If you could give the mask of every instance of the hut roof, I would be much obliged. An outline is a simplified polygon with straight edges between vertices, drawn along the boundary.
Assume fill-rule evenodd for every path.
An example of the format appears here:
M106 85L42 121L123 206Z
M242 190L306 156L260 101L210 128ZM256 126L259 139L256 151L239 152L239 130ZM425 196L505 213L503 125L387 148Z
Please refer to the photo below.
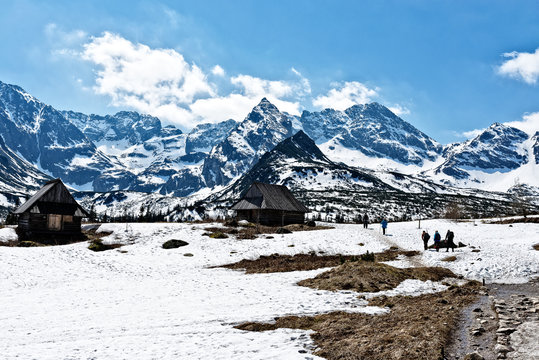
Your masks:
M287 187L283 185L274 185L257 182L254 182L241 200L231 207L232 210L241 210L264 209L298 212L309 212L309 210L299 201L295 198Z
M46 213L70 215L74 214L87 217L89 216L88 212L81 207L76 201L65 186L60 179L55 179L49 181L28 200L13 212L15 214L20 214L32 211L35 205L38 205L39 213ZM53 189L57 190L52 194Z

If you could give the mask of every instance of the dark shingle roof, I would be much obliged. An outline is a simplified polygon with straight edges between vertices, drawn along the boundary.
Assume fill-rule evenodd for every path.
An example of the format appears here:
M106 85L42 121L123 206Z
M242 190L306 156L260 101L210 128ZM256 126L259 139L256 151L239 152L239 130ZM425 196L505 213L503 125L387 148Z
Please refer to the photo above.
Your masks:
M266 209L299 212L309 212L309 210L300 202L295 198L286 186L280 185L274 185L257 182L255 182L240 201L230 209L237 210ZM257 191L253 191L255 186ZM251 196L255 194L258 196Z
M65 187L65 186L60 179L55 179L49 181L29 199L12 213L17 214L21 214L29 211L52 189L57 185ZM73 204L57 204L61 207L69 207L69 205L74 205L75 207L72 212L76 211L77 207L85 216L89 216L88 212L83 209L72 197L70 194L67 196L71 197ZM54 211L53 213L58 213L58 211ZM69 193L67 189L65 190ZM48 205L51 207L51 204Z

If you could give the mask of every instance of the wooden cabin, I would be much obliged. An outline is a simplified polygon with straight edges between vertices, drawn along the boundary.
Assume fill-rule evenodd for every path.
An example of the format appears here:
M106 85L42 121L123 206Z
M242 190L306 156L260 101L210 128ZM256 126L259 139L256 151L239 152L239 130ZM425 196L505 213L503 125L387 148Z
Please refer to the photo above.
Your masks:
M89 217L89 214L80 206L60 179L56 179L48 182L35 194L15 211L13 213L18 216L18 233L25 237L31 237L35 235L45 235L74 237L81 235L81 221L83 217Z
M237 203L232 206L231 210L236 211L236 218L239 220L246 220L250 222L266 225L273 225L282 226L290 224L300 224L304 223L305 213L310 212L302 203L295 198L286 186L280 185L274 185L257 182L254 182L242 198Z

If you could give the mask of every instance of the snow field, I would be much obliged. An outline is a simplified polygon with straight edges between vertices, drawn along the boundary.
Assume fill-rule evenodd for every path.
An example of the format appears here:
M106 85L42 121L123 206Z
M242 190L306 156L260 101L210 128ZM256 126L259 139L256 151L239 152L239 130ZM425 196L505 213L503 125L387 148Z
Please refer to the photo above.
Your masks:
M273 240L262 235L256 240L214 239L203 236L204 228L215 224L105 224L98 231L113 232L103 241L124 243L123 248L97 253L91 252L84 243L53 247L27 248L0 247L0 313L0 352L5 359L21 358L58 359L160 359L164 358L261 359L315 359L314 355L297 352L312 345L308 331L284 329L259 333L236 330L233 325L247 321L271 321L276 317L287 315L309 315L339 310L377 314L388 310L370 306L353 291L332 292L315 290L295 285L298 281L315 276L328 269L282 273L246 275L241 271L210 267L277 253L290 255L314 251L329 254L359 254L367 251L380 252L396 244L408 249L423 249L416 223L389 223L389 236L384 237L375 229L364 230L361 225L334 225L336 229L299 232L283 235L272 234ZM448 225L455 233L457 242L466 234L473 238L472 244L482 248L480 253L471 253L470 247L456 250L458 260L453 263L440 262L446 253L425 252L420 259L424 264L446 266L466 276L492 276L501 281L517 279L522 282L537 272L537 251L531 250L531 237L509 237L514 230L519 234L537 235L539 227L530 224L524 226L456 224L438 220L421 222L433 232L435 226L444 235ZM407 280L384 295L412 295L445 290L445 284ZM190 245L171 250L162 249L161 245L168 239L184 239ZM400 266L411 266L408 260L398 260ZM475 260L480 255L483 261Z
M524 283L535 277L539 276L539 251L533 250L532 245L539 243L539 224L527 223L516 223L511 226L504 224L487 224L480 221L462 222L457 222L446 220L421 220L421 229L418 229L418 222L389 223L388 234L391 241L402 248L408 250L417 250L421 252L419 261L426 266L439 266L446 267L454 272L467 278L482 281L484 278L487 283ZM456 248L454 253L443 248L438 253L434 250L423 251L423 243L421 239L422 230L427 230L431 236L428 245L433 245L433 237L435 229L439 231L443 240L448 229L455 233L455 245L459 242L475 247L480 252L472 252L472 247ZM440 261L450 255L457 256L456 261L450 262Z

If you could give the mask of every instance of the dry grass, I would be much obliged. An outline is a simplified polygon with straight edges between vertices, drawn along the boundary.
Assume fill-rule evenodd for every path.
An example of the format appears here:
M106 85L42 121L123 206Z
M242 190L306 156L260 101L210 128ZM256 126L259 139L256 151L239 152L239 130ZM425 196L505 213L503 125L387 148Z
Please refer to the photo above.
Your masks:
M387 307L391 309L389 313L380 315L357 314L338 312L308 317L289 316L276 319L275 323L245 323L235 327L242 330L257 331L275 330L279 328L310 329L316 331L311 336L317 348L314 354L329 359L351 360L356 359L420 359L431 360L440 359L441 349L449 343L452 331L456 328L459 311L476 300L480 285L476 282L470 282L461 287L452 286L447 290L439 293L422 295L417 297L396 297L392 298L382 297L374 298L369 305Z
M259 273L264 273L285 272L311 270L328 267L335 267L346 261L349 261L358 257L352 256L333 255L329 256L319 256L314 253L309 254L297 254L293 256L276 254L261 257L255 260L242 260L236 263L222 266L231 269L245 269L246 274Z
M457 257L455 256L448 256L442 259L441 260L441 261L448 262L452 262L457 260Z
M539 242L538 244L534 244L533 247L533 249L539 251Z
M499 220L488 221L489 224L503 224L524 223L539 223L539 217L518 217L520 218L516 218Z
M361 255L318 255L313 252L308 254L285 255L275 254L267 256L262 256L255 260L242 260L235 263L222 266L231 269L244 269L248 274L257 273L267 273L282 272L312 270L327 267L334 267L347 262L356 262L360 260ZM419 254L415 251L409 251L389 250L382 253L375 254L376 261L388 261L396 259L399 255L412 256Z
M244 240L247 239L254 239L261 234L279 234L283 228L292 232L301 231L309 231L333 229L331 226L309 226L302 224L291 224L283 227L277 226L268 226L249 223L250 224L237 226L209 227L205 228L206 232L203 234L208 236L212 233L219 232L234 235L238 239Z
M353 290L359 292L375 292L393 289L406 279L412 279L438 281L450 277L457 277L454 273L447 269L438 267L396 268L385 264L362 261L356 262L347 262L342 265L318 275L313 278L300 281L298 285L310 287L315 289L336 291L337 290Z

